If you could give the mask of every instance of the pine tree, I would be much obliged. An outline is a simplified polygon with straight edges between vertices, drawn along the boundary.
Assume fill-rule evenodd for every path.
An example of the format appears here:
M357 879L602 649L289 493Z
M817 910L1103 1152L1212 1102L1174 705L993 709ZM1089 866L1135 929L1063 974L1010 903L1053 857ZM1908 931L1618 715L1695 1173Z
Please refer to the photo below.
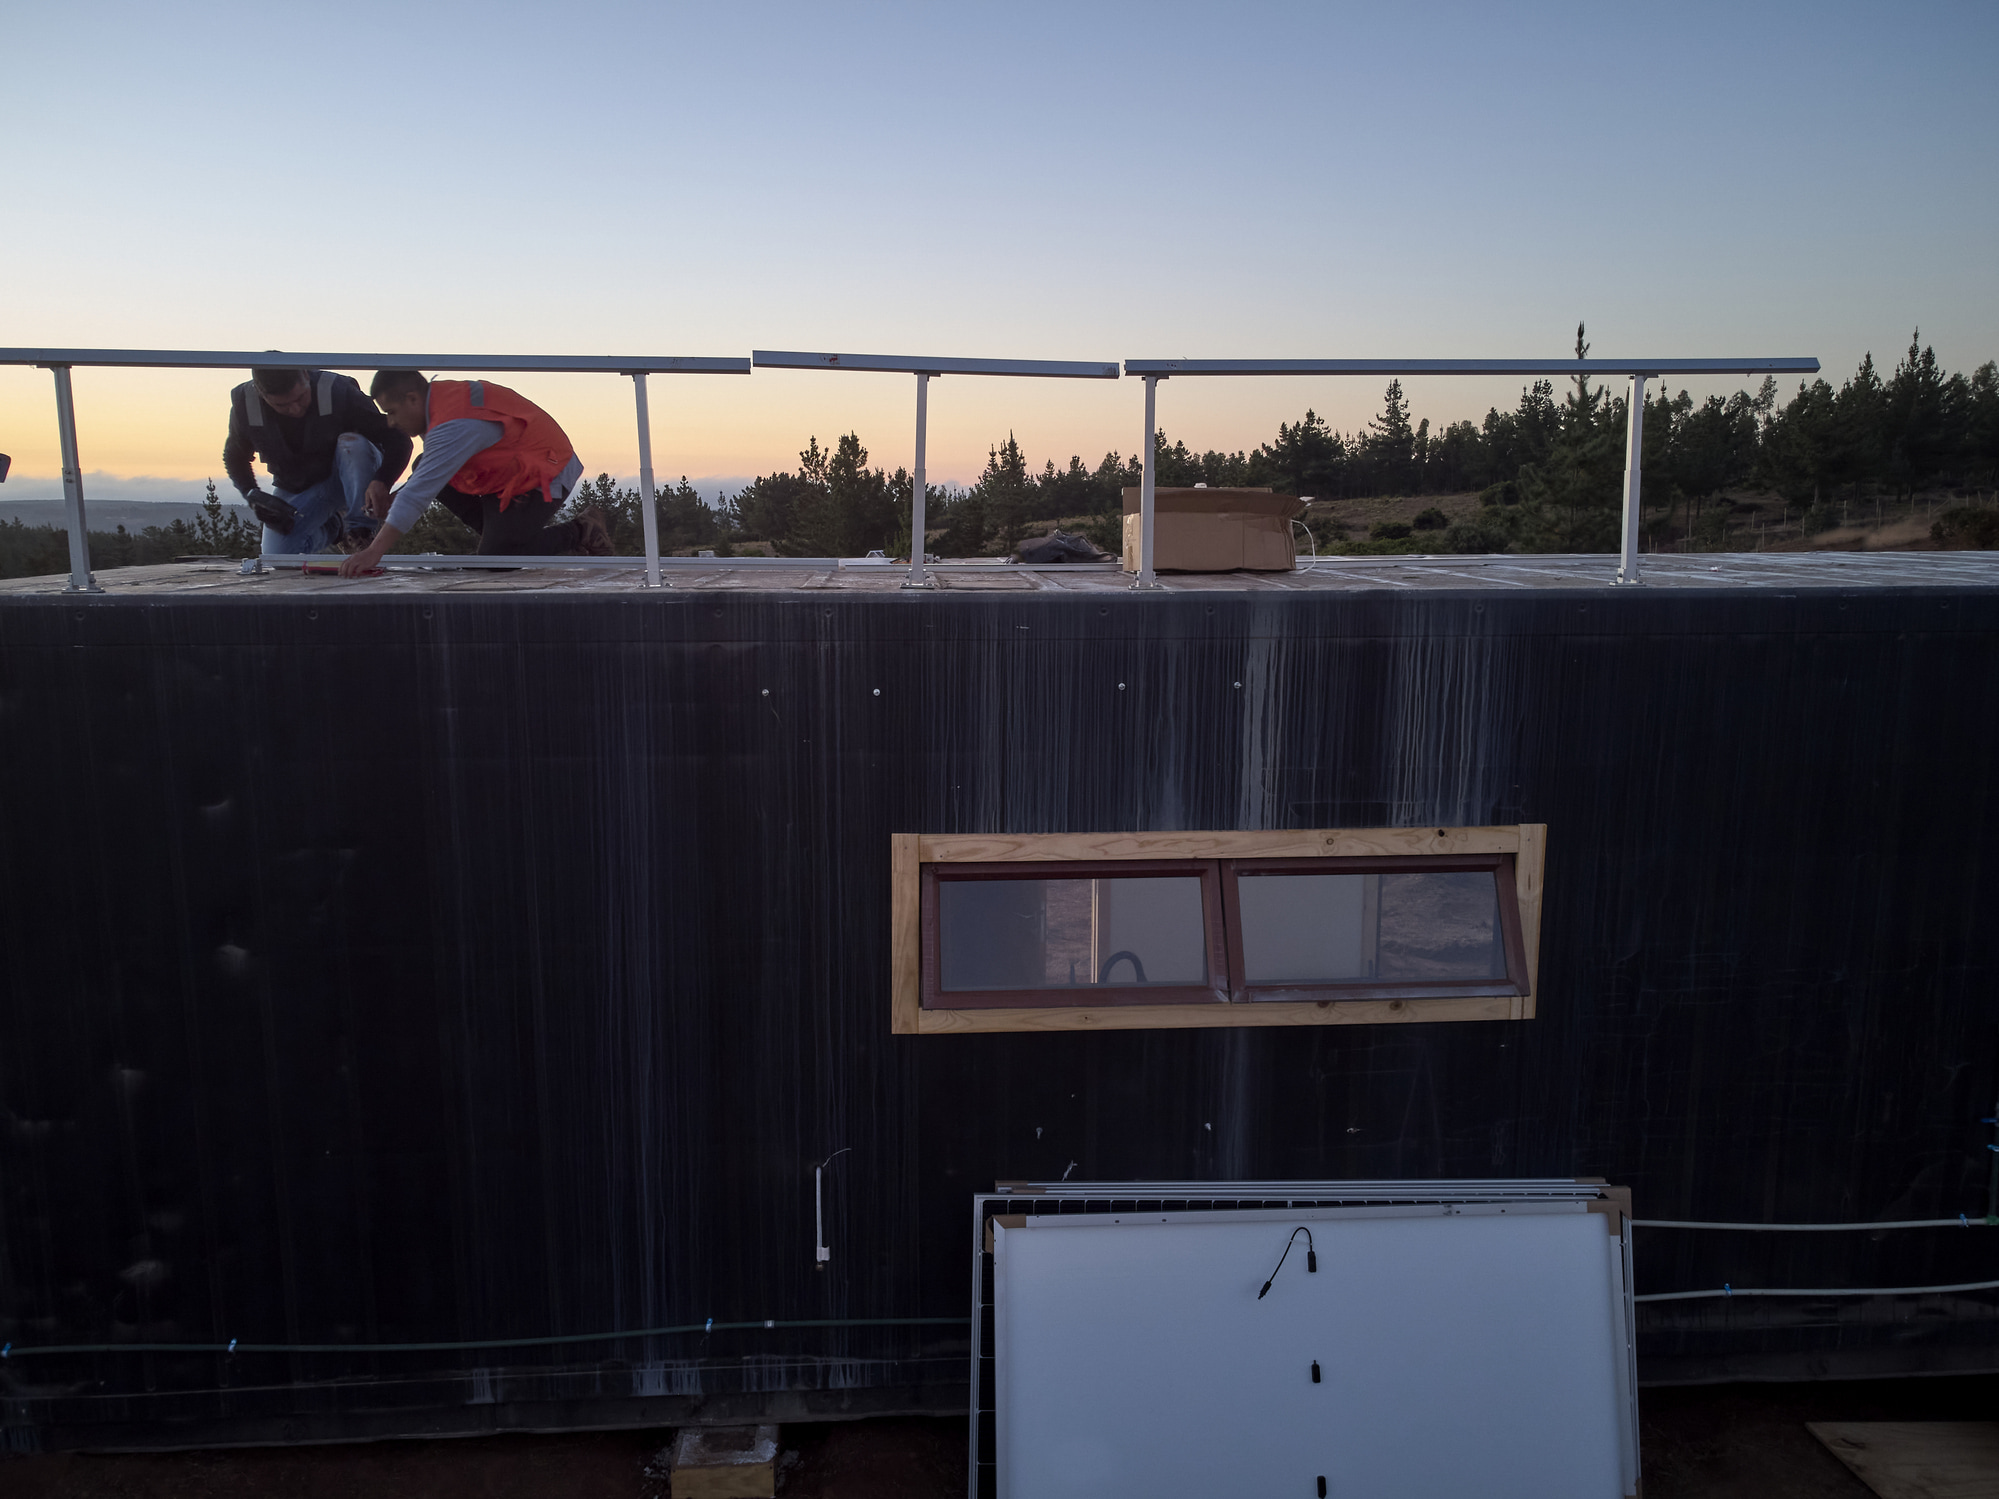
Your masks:
M868 452L853 432L841 437L825 466L828 505L829 537L833 549L822 555L859 556L876 549L896 550L895 524L897 508L882 471L867 469Z
M194 529L197 549L204 554L241 558L257 556L261 550L261 527L239 513L226 511L219 500L215 483L211 478L207 482L202 515L195 520Z
M1002 554L1011 552L1023 534L1034 507L1035 487L1014 434L1010 433L1005 442L989 452L989 461L973 491L979 498L991 539Z
M1989 360L1975 370L1966 387L1964 427L1964 456L1968 467L1977 484L1999 486L1999 365Z
M1898 494L1912 494L1934 477L1950 456L1946 386L1932 348L1921 348L1918 329L1902 362L1896 368L1882 395L1882 452L1885 476L1891 480Z
M1582 372L1572 377L1576 392L1567 399L1568 424L1573 428L1594 422L1603 391L1592 390L1588 373ZM1579 321L1576 334L1575 356L1579 361L1587 357L1590 346L1585 340L1585 325Z
M1362 441L1362 455L1373 471L1372 477L1378 490L1390 493L1409 493L1411 488L1415 433L1399 379L1393 379L1387 388L1383 413L1370 423L1369 431Z
M1345 494L1345 446L1342 439L1310 408L1296 425L1280 423L1277 440L1260 448L1257 455L1270 472L1273 488L1292 495L1332 498Z

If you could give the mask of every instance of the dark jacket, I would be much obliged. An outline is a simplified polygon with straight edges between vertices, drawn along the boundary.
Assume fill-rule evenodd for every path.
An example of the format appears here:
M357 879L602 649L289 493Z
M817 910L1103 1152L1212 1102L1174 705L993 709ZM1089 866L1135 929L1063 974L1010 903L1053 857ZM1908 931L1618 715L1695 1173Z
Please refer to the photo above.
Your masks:
M310 369L305 375L313 390L313 402L299 418L284 418L268 405L247 381L232 390L228 434L222 457L229 480L246 496L260 487L250 463L253 457L261 458L271 473L275 486L289 493L299 493L332 475L336 439L349 431L365 437L383 456L376 477L391 486L410 460L412 440L389 427L385 417L351 377Z

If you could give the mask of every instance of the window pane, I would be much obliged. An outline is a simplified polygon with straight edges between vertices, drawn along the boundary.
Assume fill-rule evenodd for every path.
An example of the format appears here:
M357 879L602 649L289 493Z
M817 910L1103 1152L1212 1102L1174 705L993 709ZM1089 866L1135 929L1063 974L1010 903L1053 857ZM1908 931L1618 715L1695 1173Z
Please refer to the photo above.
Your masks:
M1249 984L1364 980L1373 977L1365 928L1366 890L1379 876L1356 874L1332 875L1244 874L1238 878L1245 979Z
M1205 959L1206 927L1198 875L1145 878L1113 878L1094 880L1097 915L1093 962L1098 983L1202 984L1208 981Z
M1490 871L1314 875L1271 871L1238 875L1244 972L1248 984L1505 980L1506 969L1495 876Z
M1206 935L1199 876L1097 878L938 880L941 988L948 990L1064 988L1106 983L1122 987L1138 984L1203 984L1208 982L1205 959Z
M1488 871L1382 874L1380 880L1379 977L1386 980L1434 980L1505 979L1506 968L1495 875Z

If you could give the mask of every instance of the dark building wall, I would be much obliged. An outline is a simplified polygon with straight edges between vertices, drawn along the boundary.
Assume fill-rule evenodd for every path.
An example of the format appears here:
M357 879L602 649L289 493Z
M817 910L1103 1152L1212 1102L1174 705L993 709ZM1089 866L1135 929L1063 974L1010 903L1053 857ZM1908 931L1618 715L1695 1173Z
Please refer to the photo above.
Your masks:
M0 1359L8 1425L26 1440L113 1443L950 1406L964 1401L970 1195L1000 1179L1307 1179L1587 1175L1631 1184L1642 1217L1811 1221L1983 1214L1999 1059L1992 749L1999 722L1999 594L1921 592L1481 592L1457 594L537 594L8 603L0 609L0 1125L0 1335L16 1345L472 1343L723 1322L819 1323L544 1346L356 1352L85 1352ZM888 1033L889 833L1509 823L1549 824L1539 1019L1517 1023L924 1037ZM1654 1379L1999 1366L1991 1296L1918 1303L1666 1303L1646 1308L1640 1370ZM1718 1285L1897 1285L1991 1278L1990 1233L1718 1236L1648 1230L1638 1245L1640 1292ZM814 1268L813 1164L843 1150L825 1170L829 1267Z

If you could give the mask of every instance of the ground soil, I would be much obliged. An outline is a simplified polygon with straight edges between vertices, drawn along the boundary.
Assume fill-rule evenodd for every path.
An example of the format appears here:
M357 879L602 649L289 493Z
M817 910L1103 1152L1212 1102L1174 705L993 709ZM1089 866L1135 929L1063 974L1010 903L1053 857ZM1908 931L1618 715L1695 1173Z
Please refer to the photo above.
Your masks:
M234 1499L279 1494L295 1499L656 1499L669 1488L647 1468L670 1434L654 1430L112 1456L66 1454L0 1458L0 1494L10 1499ZM1640 1398L1645 1499L1868 1499L1869 1490L1805 1430L1808 1420L1990 1420L1999 1409L1999 1376L1649 1389ZM884 1418L783 1428L781 1448L798 1456L784 1468L783 1499L958 1499L965 1491L966 1423L962 1418Z

